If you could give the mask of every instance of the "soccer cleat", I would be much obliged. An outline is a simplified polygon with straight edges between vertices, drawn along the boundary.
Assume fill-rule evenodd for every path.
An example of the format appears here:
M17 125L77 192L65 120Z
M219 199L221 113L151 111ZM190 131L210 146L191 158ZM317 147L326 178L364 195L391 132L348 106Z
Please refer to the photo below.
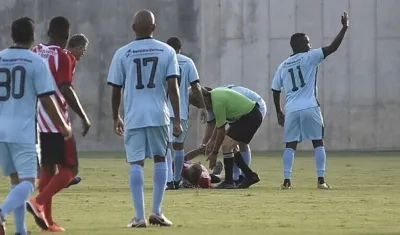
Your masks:
M281 189L285 190L292 189L291 183L290 179L285 179L282 185L281 184Z
M260 180L260 179L257 173L253 173L253 175L249 177L246 177L243 181L243 182L238 185L237 188L240 189L246 189L250 187L250 186L259 182Z
M81 181L82 180L80 176L79 178L78 176L74 178L65 188L69 188L71 186L79 184Z
M171 182L167 182L166 189L167 190L174 190L175 188L174 183L172 180Z
M30 235L31 235L31 232L29 231L25 234ZM20 233L15 233L15 235L23 235Z
M215 187L215 189L236 189L236 185L233 183L228 183L224 181L222 182Z
M175 190L179 189L181 186L181 180L177 181L173 181L174 187Z
M1 209L0 212L0 235L6 235L6 229L5 220L1 214Z
M27 211L33 215L36 223L41 229L46 230L50 227L49 226L45 217L43 210L43 206L42 206L37 203L35 198L33 198L26 202L27 210Z
M215 175L219 175L221 174L223 169L223 165L221 161L218 161L215 167L214 168L213 172L211 173Z
M152 213L149 218L149 223L152 225L156 225L169 227L172 226L172 222L170 221L162 214L159 216L153 213Z
M129 228L146 228L147 226L147 221L145 219L137 221L136 218L133 218L127 226Z
M239 179L237 180L235 180L235 184L238 185L244 181L245 177L241 175L239 175Z
M322 183L318 182L317 185L318 190L319 189L323 189L328 190L333 188L331 187L325 182Z

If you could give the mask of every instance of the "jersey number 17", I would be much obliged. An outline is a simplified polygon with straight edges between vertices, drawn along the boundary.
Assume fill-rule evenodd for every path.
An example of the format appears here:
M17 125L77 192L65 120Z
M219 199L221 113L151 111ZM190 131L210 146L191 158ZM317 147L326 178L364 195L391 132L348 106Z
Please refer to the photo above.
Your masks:
M145 66L147 66L151 61L152 65L152 66L148 84L147 83L147 88L155 88L155 85L154 80L157 66L159 58L157 57L147 57L143 58L138 58L134 59L134 63L136 64L137 72L137 82L136 89L144 89L144 87L142 77L142 65Z
M300 89L299 88L296 84L294 68L287 69L290 74L292 83L293 86L292 91L296 91ZM304 79L300 66L296 66L296 69L298 73L298 75L300 82L300 87L304 87L306 84L304 80Z

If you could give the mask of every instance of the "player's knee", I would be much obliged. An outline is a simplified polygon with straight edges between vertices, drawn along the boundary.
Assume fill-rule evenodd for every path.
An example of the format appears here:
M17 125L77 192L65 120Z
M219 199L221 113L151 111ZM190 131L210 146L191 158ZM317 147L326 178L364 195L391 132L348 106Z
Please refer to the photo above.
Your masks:
M319 140L312 140L312 142L314 149L320 147L324 146L323 140L321 139Z
M55 165L46 164L42 164L41 167L41 169L49 175L54 175L56 171L56 169Z
M12 173L10 176L10 181L12 185L15 185L19 183L20 181L18 174L15 172L16 173Z
M250 152L250 148L248 144L243 143L239 143L239 148L241 152Z
M183 150L184 148L184 144L182 143L173 143L173 149L176 150Z
M226 137L221 146L221 148L222 152L227 153L227 152L231 152L236 148L238 144L237 141L234 140L228 137Z
M143 167L144 165L144 160L140 160L138 161L130 162L131 167L133 165L139 165Z
M166 157L158 156L154 156L153 161L154 159L154 163L165 162L166 162Z
M32 183L32 186L35 187L35 184L36 178L32 177L26 177L22 178L22 176L19 180L19 182L17 184L22 182L25 181Z
M288 148L293 149L295 151L297 147L297 142L295 141L293 142L287 142L285 147Z

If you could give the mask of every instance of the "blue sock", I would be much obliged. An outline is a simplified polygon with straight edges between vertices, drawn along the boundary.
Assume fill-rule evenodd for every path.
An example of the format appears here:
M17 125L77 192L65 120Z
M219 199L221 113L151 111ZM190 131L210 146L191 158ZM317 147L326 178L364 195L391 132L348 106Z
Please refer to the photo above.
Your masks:
M173 159L172 156L172 150L169 148L168 147L167 154L167 163L168 169L167 182L172 182L173 180L173 174L172 159Z
M16 209L22 206L25 206L25 203L29 198L34 191L34 185L30 182L26 181L22 181L22 182L15 186L9 193L6 199L2 205L0 207L3 217L5 218L12 212Z
M251 162L251 153L250 151L248 152L241 152L241 154L245 163L249 166L250 166ZM244 176L243 172L240 173Z
M290 148L286 148L283 155L284 169L284 175L285 179L291 179L292 170L293 166L295 150L294 150Z
M144 192L144 170L142 166L137 164L133 164L130 168L130 174L129 181L134 205L136 213L136 217L135 215L137 221L145 219L145 213ZM165 183L164 186L165 188Z
M167 166L165 162L159 162L154 164L154 175L153 182L154 186L153 191L153 210L152 212L157 215L161 215L162 214L162 210L161 208L164 194L165 190L165 186L167 179Z
M315 157L317 172L318 177L324 177L325 173L326 159L326 154L324 146L319 147L315 148Z
M185 150L175 150L174 168L174 181L180 181L181 179L181 175L183 167L185 154L184 151Z
M23 234L27 234L27 230L25 222L26 214L26 212L25 207L26 209L25 202L24 204L16 208L13 213L14 215L14 221L16 229L16 233ZM18 185L12 185L11 189L15 188Z
M233 180L235 181L239 180L239 177L242 173L240 169L241 168L238 168L236 164L234 164L233 171Z

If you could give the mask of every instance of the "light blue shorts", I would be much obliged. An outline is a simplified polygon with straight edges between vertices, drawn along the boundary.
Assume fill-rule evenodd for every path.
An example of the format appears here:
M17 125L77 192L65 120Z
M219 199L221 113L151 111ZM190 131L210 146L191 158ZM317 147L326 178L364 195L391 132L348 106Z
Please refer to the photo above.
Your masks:
M300 142L304 140L319 140L324 138L324 126L323 119L320 107L315 107L293 112L285 115L285 119L284 126L284 143L292 142L296 142L294 141Z
M16 143L12 143L0 142L0 163L4 176L8 176L14 173L18 173L19 179L33 178L37 178L38 168L38 161L36 149L36 145L34 144Z
M184 143L186 137L188 132L188 120L185 120L181 119L181 125L183 130L181 135L178 137L174 137L173 134L173 130L174 118L170 118L169 138L169 142L172 143Z
M168 144L168 135L169 129L167 125L166 126L152 127L146 127L142 128L132 129L125 130L124 136L124 140L126 153L127 162L131 163L133 162L140 161L146 159L151 159L155 156L165 157L166 155Z

